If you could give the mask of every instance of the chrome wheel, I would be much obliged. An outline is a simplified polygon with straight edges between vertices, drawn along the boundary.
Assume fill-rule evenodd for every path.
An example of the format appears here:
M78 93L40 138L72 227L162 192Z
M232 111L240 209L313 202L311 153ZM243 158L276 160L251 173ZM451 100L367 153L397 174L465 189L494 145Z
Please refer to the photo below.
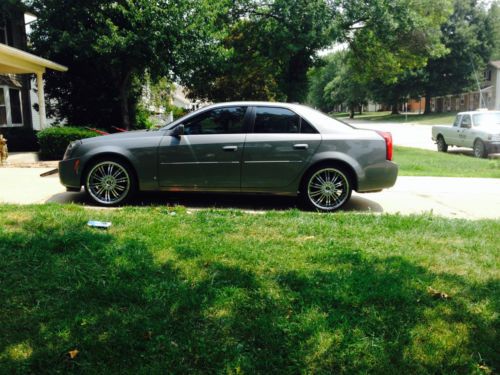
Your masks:
M339 170L334 168L324 168L315 172L309 179L307 185L307 196L312 205L321 210L326 211L332 211L340 207L349 199L351 191L349 181L345 174Z
M113 205L120 202L126 198L131 188L131 180L128 171L119 163L111 161L103 161L92 167L87 176L86 185L87 190L91 197L97 202L104 205Z

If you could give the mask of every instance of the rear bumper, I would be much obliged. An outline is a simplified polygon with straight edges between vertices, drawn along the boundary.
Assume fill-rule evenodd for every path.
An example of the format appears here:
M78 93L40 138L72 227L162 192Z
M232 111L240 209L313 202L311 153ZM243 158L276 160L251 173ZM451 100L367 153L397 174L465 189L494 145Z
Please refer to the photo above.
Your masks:
M357 191L361 193L362 192L381 191L380 190L394 186L397 179L399 167L396 163L389 161L386 161L369 166L365 170L365 177L358 180L358 187Z
M75 158L71 159L64 160L59 162L59 175L61 184L68 188L73 189L81 189L81 167L79 158Z

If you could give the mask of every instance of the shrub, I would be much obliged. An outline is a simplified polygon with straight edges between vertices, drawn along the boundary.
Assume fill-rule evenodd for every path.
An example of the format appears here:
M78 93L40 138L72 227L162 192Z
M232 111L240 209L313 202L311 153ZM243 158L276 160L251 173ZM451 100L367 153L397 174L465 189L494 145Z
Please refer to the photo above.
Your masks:
M135 121L135 129L149 129L153 127L154 127L154 123L151 121L150 117L151 115L149 111L144 107L140 105L136 108Z
M42 130L37 134L40 147L40 157L44 160L59 160L63 158L66 148L71 142L76 140L98 136L96 132L82 128L74 127L53 127Z

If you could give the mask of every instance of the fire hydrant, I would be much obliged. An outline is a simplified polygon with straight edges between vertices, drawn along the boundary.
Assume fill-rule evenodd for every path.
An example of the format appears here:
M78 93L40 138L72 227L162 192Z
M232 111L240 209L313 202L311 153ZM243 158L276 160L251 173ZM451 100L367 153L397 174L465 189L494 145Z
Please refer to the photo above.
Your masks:
M8 156L7 139L4 138L2 134L0 134L0 165L1 165L7 160Z

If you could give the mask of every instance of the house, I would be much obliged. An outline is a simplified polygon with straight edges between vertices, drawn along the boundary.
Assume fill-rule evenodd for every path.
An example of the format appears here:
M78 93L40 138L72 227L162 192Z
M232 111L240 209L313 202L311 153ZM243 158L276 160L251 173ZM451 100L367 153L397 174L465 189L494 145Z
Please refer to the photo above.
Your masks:
M16 4L0 6L0 131L8 140L10 150L32 149L36 144L34 133L34 122L38 123L40 130L44 128L46 123L43 75L47 68L62 72L67 71L66 67L26 52L27 48L27 41L25 19L26 8L20 1ZM31 80L36 77L36 90L35 103L31 99L32 89ZM37 114L33 112L33 104L37 104L39 109Z
M480 89L458 94L435 97L431 99L431 112L455 112L473 110L480 108L486 108L490 110L500 110L500 61L490 61L484 71L482 83Z

